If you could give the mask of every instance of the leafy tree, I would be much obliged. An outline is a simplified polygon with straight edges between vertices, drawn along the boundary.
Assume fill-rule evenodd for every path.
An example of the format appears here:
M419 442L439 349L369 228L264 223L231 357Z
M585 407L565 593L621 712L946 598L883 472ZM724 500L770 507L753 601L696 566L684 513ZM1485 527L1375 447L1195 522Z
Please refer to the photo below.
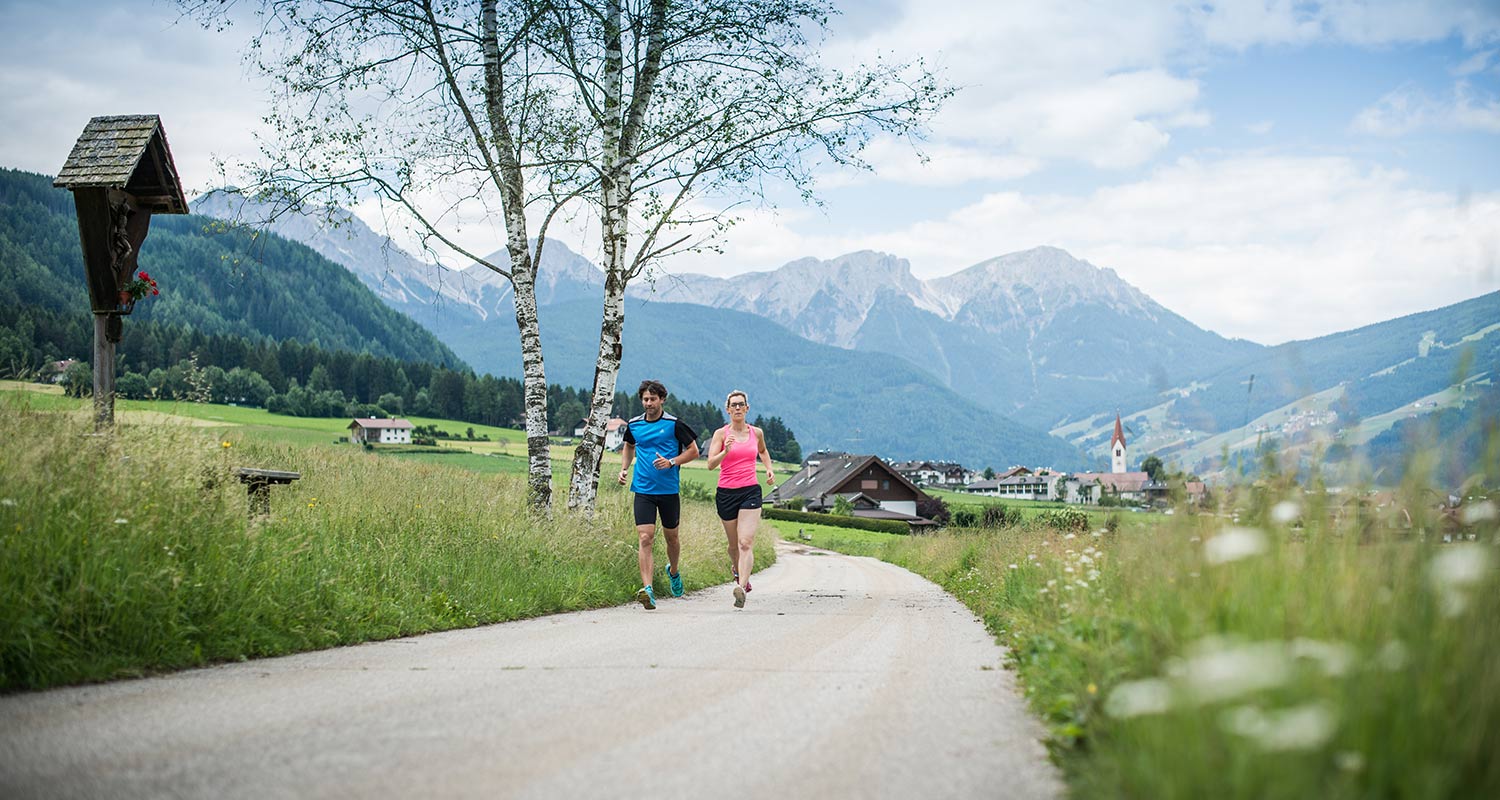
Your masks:
M1157 456L1153 454L1144 459L1141 466L1142 471L1146 472L1152 481L1161 481L1165 479L1167 471L1161 459Z
M994 467L986 466L983 472L983 478L986 480L992 480L996 477L996 473L993 468Z
M916 515L936 522L940 525L947 525L952 518L948 505L941 497L928 496L916 504Z
M853 516L853 506L851 501L847 498L841 495L835 497L834 504L831 513L836 516Z
M594 382L585 435L575 451L567 507L591 512L595 504L605 425L623 352L624 297L628 283L668 253L705 248L731 221L725 212L703 211L705 201L738 204L750 196L765 200L762 190L766 177L782 178L807 196L811 195L813 150L824 163L859 164L857 155L877 131L901 136L915 131L949 94L924 67L881 62L843 73L819 67L808 34L822 31L833 8L828 0L568 0L549 3L535 32L551 63L572 85L566 108L579 110L570 122L569 156L591 168L575 189L596 211L601 226L605 291Z
M523 362L525 423L528 446L528 498L531 509L545 513L551 505L546 383L535 292L536 274L551 217L591 179L574 177L582 162L554 155L571 149L572 124L557 106L557 85L544 76L556 69L543 61L533 27L552 4L540 0L378 3L259 0L260 29L253 36L246 59L277 86L277 99L268 121L275 134L263 143L261 159L249 168L251 191L289 211L312 204L330 209L330 221L338 222L336 208L373 193L386 210L419 234L427 247L441 247L502 275L512 287ZM499 207L507 235L507 263L496 263L459 245L452 236L459 226L457 202L433 212L421 205L418 197L436 195ZM207 25L230 25L229 4L214 0L178 0ZM539 214L534 248L528 212ZM434 390L434 400L449 408L449 398Z
M72 397L83 397L90 396L93 391L93 369L88 363L81 361L76 361L64 370L61 383L66 395Z

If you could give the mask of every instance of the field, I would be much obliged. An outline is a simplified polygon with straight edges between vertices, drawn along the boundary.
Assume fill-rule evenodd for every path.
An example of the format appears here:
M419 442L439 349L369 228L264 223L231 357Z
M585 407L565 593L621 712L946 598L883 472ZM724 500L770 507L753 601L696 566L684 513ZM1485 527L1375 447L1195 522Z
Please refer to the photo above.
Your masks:
M1281 477L1230 495L1215 513L1172 515L1123 514L1117 530L1057 531L1032 522L1001 530L949 530L917 538L802 525L803 540L815 546L882 558L928 576L966 603L1007 648L1033 709L1050 726L1049 744L1077 795L1086 797L1213 798L1500 797L1500 710L1500 533L1495 495L1472 494L1460 513L1436 512L1421 481L1414 481L1384 509L1356 498L1307 492ZM1493 446L1485 474L1500 474Z
M1500 471L1500 438L1490 432L1490 447L1456 508L1439 507L1416 454L1406 485L1378 503L1362 494L1321 492L1316 476L1300 485L1269 461L1257 483L1222 492L1214 508L1163 515L1104 509L1087 511L1077 528L1057 529L1046 521L1054 504L1005 503L1024 512L1009 527L899 536L802 523L770 522L787 540L891 561L926 576L966 603L1003 645L1076 795L1090 797L1500 797L1500 582L1500 495L1490 489ZM337 442L343 420L308 420L215 406L122 403L117 434L93 436L83 403L53 393L0 385L0 422L13 436L0 472L0 684L6 691L115 677L626 602L637 578L625 490L605 481L597 518L534 520L522 510L523 470L518 432L475 427L496 441L370 452ZM691 589L728 581L718 524L706 497L712 472L686 469L683 572ZM273 517L249 522L244 491L228 474L235 465L296 469L306 477L273 493ZM771 563L770 537L761 537L756 563ZM554 472L565 481L568 462L559 457Z
M255 410L208 406L121 403L117 432L95 436L84 404L57 393L0 388L0 423L9 435L0 481L0 692L106 679L628 602L638 583L635 536L623 488L606 484L593 520L562 514L538 520L524 511L524 476L464 468L503 460L477 454L388 456L335 442L339 421L276 417ZM730 580L721 529L709 503L684 503L682 572L689 591ZM246 492L230 471L237 465L296 470L303 479L272 491L272 516L258 520L248 518ZM769 537L757 546L757 565L775 562ZM668 594L661 573L665 547L657 537L658 597Z

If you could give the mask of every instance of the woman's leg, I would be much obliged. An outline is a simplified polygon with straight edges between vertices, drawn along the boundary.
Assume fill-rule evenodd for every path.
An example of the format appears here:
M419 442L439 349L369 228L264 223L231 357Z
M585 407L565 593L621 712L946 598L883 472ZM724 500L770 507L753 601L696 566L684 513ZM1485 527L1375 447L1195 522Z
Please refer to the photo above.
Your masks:
M731 519L729 520L720 520L723 526L726 534L728 552L732 571L737 570L739 546L738 545L738 519Z
M754 557L753 549L755 537L761 517L761 508L741 509L738 513L737 523L738 531L738 568L741 584L748 584L753 569Z

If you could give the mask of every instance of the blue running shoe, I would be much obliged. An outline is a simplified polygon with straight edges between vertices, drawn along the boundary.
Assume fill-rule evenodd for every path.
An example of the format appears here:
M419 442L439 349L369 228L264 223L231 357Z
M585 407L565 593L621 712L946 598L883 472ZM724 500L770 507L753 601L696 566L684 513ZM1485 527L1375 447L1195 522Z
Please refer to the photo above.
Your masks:
M656 607L653 588L649 586L644 586L636 592L635 599L647 610L654 610Z
M680 572L674 573L670 565L667 567L667 574L669 578L670 590L673 597L681 597L684 593L684 588Z

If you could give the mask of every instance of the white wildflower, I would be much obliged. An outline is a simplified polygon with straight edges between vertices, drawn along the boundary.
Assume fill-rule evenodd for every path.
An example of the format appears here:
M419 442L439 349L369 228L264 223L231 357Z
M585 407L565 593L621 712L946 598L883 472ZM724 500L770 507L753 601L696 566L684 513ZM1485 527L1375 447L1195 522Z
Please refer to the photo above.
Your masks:
M1009 564L1009 569L1013 570L1017 570L1018 568L1018 564L1014 563L1010 563L1012 564Z
M1063 538L1068 539L1073 539L1077 538L1075 533L1069 533Z
M16 506L16 501L11 498L4 498L0 500L0 506L11 507Z
M1210 564L1222 564L1261 554L1268 548L1265 535L1257 529L1240 527L1228 527L1204 544L1205 557Z
M1167 683L1158 679L1147 679L1122 683L1111 691L1104 704L1104 711L1111 716L1122 719L1151 714L1161 714L1171 709L1171 690Z
M1482 581L1488 571L1490 554L1483 545L1470 544L1444 548L1429 564L1429 579L1440 594L1443 612L1448 616L1455 616L1464 611L1468 603L1467 590Z
M1221 724L1226 730L1251 740L1265 751L1309 750L1321 746L1331 738L1336 728L1336 717L1326 704L1312 703L1287 709L1267 712L1253 706L1242 706L1227 711L1221 718Z
M1376 661L1383 669L1393 672L1403 670L1409 661L1408 651L1405 645L1399 640L1390 640L1383 645L1376 656Z
M1335 755L1335 764L1342 770L1349 772L1358 772L1363 770L1365 762L1363 754L1357 751L1342 751Z
M124 518L117 518L113 520L114 524L128 524L128 519Z
M1049 587L1054 587L1057 583L1057 579L1049 579L1046 584Z
M1101 574L1099 570L1095 569L1090 569L1087 574L1088 579L1092 581L1097 581Z
M1494 520L1500 515L1494 503L1488 500L1487 500L1465 506L1462 511L1462 519L1464 523L1470 525L1480 522Z
M1194 644L1187 658L1168 662L1168 673L1179 679L1195 698L1204 702L1219 701L1284 684L1290 675L1290 662L1283 642L1241 643L1211 637Z
M1279 524L1288 524L1298 519L1301 514L1301 508L1299 504L1293 501L1288 500L1277 503L1271 510L1271 518Z

